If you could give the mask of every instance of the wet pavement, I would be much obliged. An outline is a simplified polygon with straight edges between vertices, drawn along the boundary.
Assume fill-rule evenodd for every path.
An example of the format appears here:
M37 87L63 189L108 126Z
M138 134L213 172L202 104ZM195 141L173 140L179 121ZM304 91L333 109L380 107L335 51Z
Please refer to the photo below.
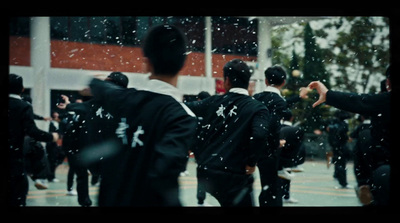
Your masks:
M354 189L340 189L337 181L333 177L334 166L332 166L328 169L325 161L307 161L302 165L305 172L295 173L295 177L291 183L291 197L299 201L296 203L283 203L284 207L298 206L307 207L331 207L354 206L361 206L355 194ZM45 190L39 190L34 187L34 183L30 179L29 186L29 192L27 198L27 206L79 206L77 200L77 196L71 196L67 195L66 184L68 166L65 162L56 169L56 176L60 182L53 183L49 183L49 188ZM197 206L196 191L197 185L196 170L196 163L190 158L187 167L188 175L179 177L181 192L181 201L184 206ZM254 173L255 180L253 193L255 206L258 206L258 196L261 190L258 170ZM350 186L356 185L353 169L353 164L349 162L347 165L347 179ZM93 206L97 206L97 198L99 187L90 185L89 190L90 196L93 202ZM214 199L211 195L207 194L205 202L206 206L219 206L218 202ZM76 186L76 182L74 182L74 189Z

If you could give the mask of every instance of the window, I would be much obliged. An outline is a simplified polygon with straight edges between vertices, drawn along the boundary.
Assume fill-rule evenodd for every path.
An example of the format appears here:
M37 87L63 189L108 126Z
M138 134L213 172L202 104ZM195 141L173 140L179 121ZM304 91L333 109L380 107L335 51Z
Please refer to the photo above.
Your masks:
M246 18L233 17L221 16L213 16L212 19L212 46L213 52L217 53L230 54L253 56L257 56L257 24L254 20L250 20L250 21Z
M172 24L182 29L188 39L188 51L204 51L204 17L192 16L187 17L165 16L150 17L142 16L135 17L50 17L51 31L51 38L69 41L87 42L105 44L115 44L129 46L140 46L145 35L150 27L160 24Z
M9 35L12 36L24 36L29 37L30 33L30 18L28 17L10 17L9 20Z
M68 17L50 17L50 24L51 30L50 34L52 39L55 39L68 40Z

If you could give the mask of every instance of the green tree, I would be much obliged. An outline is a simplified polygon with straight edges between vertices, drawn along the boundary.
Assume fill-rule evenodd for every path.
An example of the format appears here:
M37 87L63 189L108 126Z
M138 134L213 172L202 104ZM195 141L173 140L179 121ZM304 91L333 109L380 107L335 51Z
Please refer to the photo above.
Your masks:
M305 49L304 62L303 73L305 82L309 82L319 80L325 84L330 89L330 81L329 74L326 70L324 65L324 61L321 50L315 40L316 36L314 35L309 23L307 23L304 30L304 45Z
M304 61L303 70L303 85L306 85L312 81L317 80L321 81L330 89L330 82L329 73L325 70L324 60L322 56L322 52L315 40L316 36L314 34L308 22L304 29L304 42L305 52L303 60ZM324 119L330 115L328 107L323 105L313 109L312 104L318 97L317 93L315 91L309 95L310 97L309 99L302 102L301 107L308 112L303 112L300 116L304 123L304 127L307 132L310 132L316 129L320 129L323 124Z
M341 30L341 26L351 25L348 31L343 30L338 32L338 37L331 47L332 49L336 48L340 49L340 52L332 62L338 65L338 70L342 75L336 78L336 84L339 89L344 89L355 92L356 91L355 86L361 86L362 92L367 93L375 88L367 89L372 76L376 75L380 75L384 73L390 61L389 44L389 20L385 17L343 17L325 26L326 27L330 27L334 26L337 30Z
M296 55L294 48L292 51L292 56L290 61L290 65L288 71L288 76L286 86L287 89L294 91L298 89L303 84L302 82L300 68L299 64L299 60L297 54Z

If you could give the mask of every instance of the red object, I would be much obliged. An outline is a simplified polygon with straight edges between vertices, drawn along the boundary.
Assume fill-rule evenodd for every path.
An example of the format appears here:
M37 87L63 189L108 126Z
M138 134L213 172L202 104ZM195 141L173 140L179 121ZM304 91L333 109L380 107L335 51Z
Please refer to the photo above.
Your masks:
M216 83L216 94L224 94L226 91L224 87L224 81L221 79L215 79Z

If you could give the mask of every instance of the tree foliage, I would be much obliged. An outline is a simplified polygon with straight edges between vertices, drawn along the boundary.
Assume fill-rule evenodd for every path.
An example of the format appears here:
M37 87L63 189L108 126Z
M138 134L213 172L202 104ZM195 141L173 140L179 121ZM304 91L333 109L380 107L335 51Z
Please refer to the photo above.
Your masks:
M289 74L284 95L289 96L298 94L298 89L302 86L306 86L310 81L319 80L325 83L330 89L361 93L377 93L380 80L384 79L383 75L390 61L389 42L389 23L388 18L382 17L335 17L321 22L322 26L316 26L313 20L315 29L311 28L310 23L274 28L272 39L273 54L272 63L284 66ZM321 106L317 109L311 109L311 105L317 96L315 93L311 93L308 100L304 100L296 105L293 110L297 121L304 123L308 132L320 127L322 120L332 115L328 106ZM293 70L300 70L302 74L298 77L293 77ZM292 38L284 38L288 32L292 32Z

